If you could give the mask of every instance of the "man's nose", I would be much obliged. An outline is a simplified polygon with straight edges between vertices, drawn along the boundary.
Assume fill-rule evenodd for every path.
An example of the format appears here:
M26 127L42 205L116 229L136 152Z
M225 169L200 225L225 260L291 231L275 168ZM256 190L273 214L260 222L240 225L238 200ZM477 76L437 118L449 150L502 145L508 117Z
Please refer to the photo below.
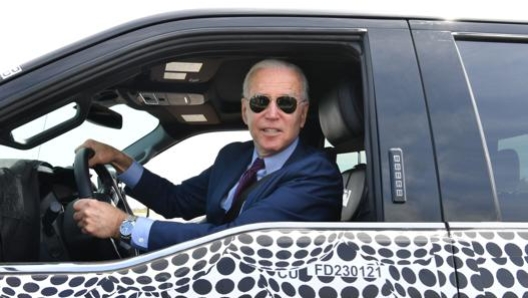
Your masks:
M277 118L280 111L279 112L279 108L277 105L275 101L271 101L268 106L265 110L265 116L268 118Z

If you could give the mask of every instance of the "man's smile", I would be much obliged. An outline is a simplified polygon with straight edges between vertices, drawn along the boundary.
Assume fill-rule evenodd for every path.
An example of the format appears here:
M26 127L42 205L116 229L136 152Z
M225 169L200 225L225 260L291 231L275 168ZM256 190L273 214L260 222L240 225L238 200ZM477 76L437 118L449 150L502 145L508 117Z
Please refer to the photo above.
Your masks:
M282 131L281 129L275 128L264 128L260 130L266 135L276 135L281 133Z

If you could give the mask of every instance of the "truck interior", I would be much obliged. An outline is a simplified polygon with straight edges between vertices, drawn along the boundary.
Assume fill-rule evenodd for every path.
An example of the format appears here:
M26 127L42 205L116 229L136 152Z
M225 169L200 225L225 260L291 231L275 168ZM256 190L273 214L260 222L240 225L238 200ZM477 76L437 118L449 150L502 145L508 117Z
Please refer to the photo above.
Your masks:
M74 133L77 126L87 122L110 129L121 129L126 123L113 108L123 104L141 113L148 113L160 121L156 128L125 148L126 152L142 163L146 163L160 153L190 137L208 132L239 130L247 129L241 119L242 82L246 73L253 64L265 58L283 59L296 64L305 72L309 82L310 109L306 126L301 132L301 141L326 151L331 159L338 159L341 154L365 152L366 116L365 68L360 39L346 41L322 36L293 36L286 42L275 36L264 35L245 40L236 40L226 37L220 42L196 41L137 50L130 54L130 58L114 65L109 61L91 74L65 88L59 97L43 94L34 104L13 114L12 120L1 128L0 144L8 148L21 151L41 146L60 135ZM0 172L2 225L2 262L49 262L105 260L132 257L112 241L93 239L81 233L71 218L71 203L79 197L79 186L75 179L78 163L70 167L57 166L46 160L10 158L1 159L2 168ZM375 203L368 191L368 178L367 158L342 166L344 186L342 221L375 221ZM15 138L15 130L32 121L69 104L75 111L73 118L24 138ZM92 185L93 190L126 211L132 213L114 178L98 171L99 185ZM73 162L74 156L72 147L72 155L62 157ZM86 134L85 138L97 138Z

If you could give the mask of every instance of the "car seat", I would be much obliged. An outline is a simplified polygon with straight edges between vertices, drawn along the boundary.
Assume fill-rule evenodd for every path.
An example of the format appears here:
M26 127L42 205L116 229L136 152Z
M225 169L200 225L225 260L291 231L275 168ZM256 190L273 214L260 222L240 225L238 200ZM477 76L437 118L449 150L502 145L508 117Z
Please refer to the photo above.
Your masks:
M40 248L40 200L38 176L38 169L40 162L32 160L20 160L4 159L0 161L0 262L27 262L38 261Z
M342 80L320 101L319 108L319 119L322 131L326 138L335 147L331 149L326 148L329 156L333 156L337 153L350 152L358 151L364 149L364 133L363 108L361 94L359 86L355 79L347 78ZM366 166L363 162L353 167L342 172L342 176L344 188L343 197L343 205L341 217L341 221L345 221L360 220L365 214L370 213L370 207L367 201Z

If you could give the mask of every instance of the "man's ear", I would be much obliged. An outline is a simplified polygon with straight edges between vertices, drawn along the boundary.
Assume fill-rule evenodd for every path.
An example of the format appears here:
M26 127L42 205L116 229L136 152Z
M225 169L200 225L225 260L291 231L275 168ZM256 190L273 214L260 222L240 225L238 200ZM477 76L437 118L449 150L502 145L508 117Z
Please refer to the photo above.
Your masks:
M301 116L301 120L300 127L303 128L305 124L306 121L309 108L309 104L308 102L302 106Z
M241 109L242 119L246 125L248 125L247 112L248 107L247 106L245 102L246 102L243 97L241 101Z

